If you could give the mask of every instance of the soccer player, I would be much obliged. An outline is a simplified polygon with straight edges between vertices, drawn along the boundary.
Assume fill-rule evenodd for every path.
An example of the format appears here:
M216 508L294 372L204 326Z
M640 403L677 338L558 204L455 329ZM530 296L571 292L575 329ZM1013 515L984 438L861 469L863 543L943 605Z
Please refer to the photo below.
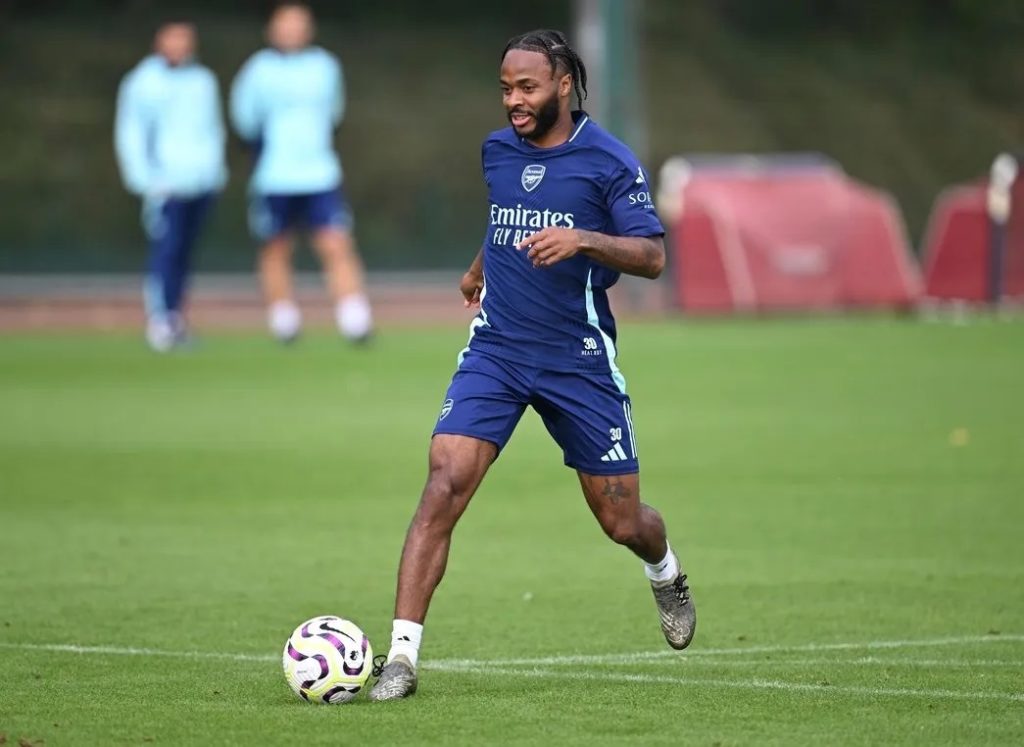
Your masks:
M622 272L655 279L664 266L663 228L650 201L648 175L628 148L594 123L586 113L569 109L573 92L581 103L586 91L586 69L561 32L542 29L510 39L502 55L500 75L503 103L511 126L490 134L482 148L483 174L489 190L489 226L483 247L459 285L467 306L479 308L432 434L427 482L406 537L400 564L391 646L383 672L368 696L377 701L406 697L416 692L419 646L428 605L446 567L453 528L529 404L536 410L563 452L565 464L575 470L588 506L608 536L640 557L652 586L664 634L671 648L683 649L692 641L696 617L688 585L658 512L640 501L638 456L625 380L616 363L616 330L606 293Z
M247 60L234 81L231 96L232 121L241 138L251 144L258 155L251 181L250 229L262 245L259 260L260 279L269 308L268 323L273 336L284 342L292 341L301 331L301 314L293 296L291 258L294 231L303 228L311 232L311 242L320 259L335 306L335 319L340 332L352 341L367 340L372 328L371 310L364 291L363 268L352 237L353 216L342 189L342 169L332 144L334 128L342 121L345 100L342 69L336 57L312 43L315 27L310 9L303 3L289 2L278 6L271 15L267 32L271 47L257 52Z
M225 132L221 113L218 84L211 71L194 60L197 43L195 27L188 21L177 20L163 24L156 33L154 54L147 57L123 78L118 95L115 127L115 151L125 187L142 198L143 226L149 238L149 259L145 290L148 342L153 349L164 353L187 338L183 310L192 250L216 193L223 188L227 177L224 152Z

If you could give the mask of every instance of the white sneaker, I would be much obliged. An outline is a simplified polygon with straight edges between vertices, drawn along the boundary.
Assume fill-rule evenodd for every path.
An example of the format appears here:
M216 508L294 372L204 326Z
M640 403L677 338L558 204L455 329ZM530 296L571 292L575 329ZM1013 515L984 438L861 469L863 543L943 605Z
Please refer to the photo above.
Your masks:
M176 332L172 325L165 319L153 318L148 321L146 329L146 339L151 349L160 353L167 353L174 347L176 340Z

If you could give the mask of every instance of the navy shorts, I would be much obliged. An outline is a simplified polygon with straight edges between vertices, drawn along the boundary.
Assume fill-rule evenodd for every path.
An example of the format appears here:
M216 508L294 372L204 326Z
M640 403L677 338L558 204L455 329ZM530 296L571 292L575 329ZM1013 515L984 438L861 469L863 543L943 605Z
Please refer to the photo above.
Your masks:
M293 229L302 228L313 230L332 227L342 230L351 230L353 222L352 213L342 187L325 191L301 194L271 194L253 195L249 209L249 223L251 232L256 239L265 241Z
M610 373L586 372L567 373L534 368L469 351L454 375L446 395L434 433L464 435L494 443L500 451L505 447L528 404L540 415L547 430L562 449L565 465L587 474L606 475L632 474L639 471L629 397L619 389Z

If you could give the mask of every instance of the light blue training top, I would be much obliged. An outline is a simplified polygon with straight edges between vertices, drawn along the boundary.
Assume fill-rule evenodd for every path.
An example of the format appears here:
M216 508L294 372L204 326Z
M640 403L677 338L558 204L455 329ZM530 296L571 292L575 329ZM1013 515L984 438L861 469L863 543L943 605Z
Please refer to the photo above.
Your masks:
M333 147L333 133L344 113L344 83L341 65L335 56L320 47L313 46L294 52L283 52L269 48L257 52L247 60L233 82L230 105L232 122L239 136L257 149L258 157L249 188L257 194L296 194L326 191L337 187L342 182L342 167Z
M194 62L172 67L162 56L152 55L145 58L122 79L118 94L114 136L117 159L125 186L134 193L150 197L191 197L205 192L220 190L226 182L225 135L217 80L209 69Z

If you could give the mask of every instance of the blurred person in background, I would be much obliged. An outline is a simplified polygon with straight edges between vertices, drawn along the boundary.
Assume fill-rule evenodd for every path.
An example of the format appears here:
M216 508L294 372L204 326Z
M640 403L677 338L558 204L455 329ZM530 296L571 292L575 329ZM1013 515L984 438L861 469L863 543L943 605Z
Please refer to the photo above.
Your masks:
M305 4L288 2L278 6L271 15L266 34L271 46L255 53L243 65L232 86L230 107L233 124L242 139L251 145L257 155L251 182L250 228L256 239L262 242L258 267L268 307L268 322L272 334L283 343L293 341L301 331L301 313L294 299L291 259L296 229L308 229L335 304L335 318L340 333L351 341L366 341L372 332L372 314L364 289L364 271L352 236L353 217L342 187L343 177L340 161L333 147L333 134L344 113L344 83L341 65L335 56L312 43L315 23L310 9Z
M142 222L149 239L149 259L144 291L147 319L146 338L155 351L165 352L188 339L183 311L192 251L214 198L226 183L225 136L217 80L210 70L196 62L197 34L192 22L175 20L162 24L155 35L154 53L146 57L122 79L118 95L115 128L115 151L125 187L142 198Z

